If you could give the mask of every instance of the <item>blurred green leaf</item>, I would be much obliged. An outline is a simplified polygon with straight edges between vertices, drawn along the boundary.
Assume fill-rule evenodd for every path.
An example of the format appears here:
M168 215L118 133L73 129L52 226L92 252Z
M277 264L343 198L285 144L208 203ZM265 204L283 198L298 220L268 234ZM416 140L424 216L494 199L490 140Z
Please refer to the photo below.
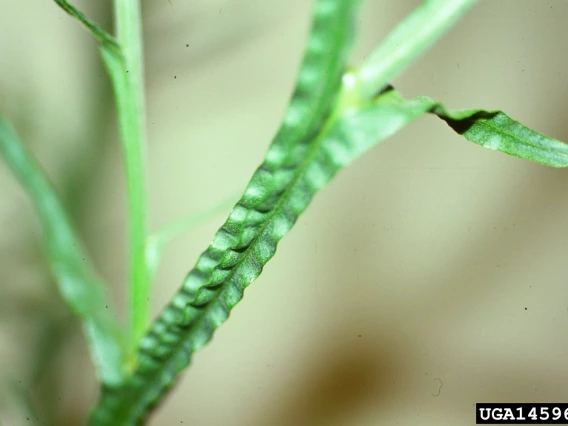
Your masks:
M105 384L119 384L123 379L121 337L120 330L112 315L102 284L86 258L85 251L75 233L54 189L39 165L20 140L10 125L0 118L0 152L8 166L27 192L39 213L45 236L45 243L50 262L61 296L74 313L81 318L99 378Z
M361 65L357 71L359 83L359 87L362 97L369 99L373 98L384 85L391 81L421 55L437 40L453 26L476 2L476 0L425 0L392 30L389 34Z

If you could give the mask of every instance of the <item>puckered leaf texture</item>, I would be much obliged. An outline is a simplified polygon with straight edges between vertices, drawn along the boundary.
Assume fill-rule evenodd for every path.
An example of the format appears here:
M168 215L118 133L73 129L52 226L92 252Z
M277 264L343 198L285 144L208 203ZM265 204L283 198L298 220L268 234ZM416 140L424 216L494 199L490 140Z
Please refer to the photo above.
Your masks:
M190 355L209 341L214 331L228 316L229 312L242 298L244 289L259 275L263 267L274 254L279 240L290 230L300 213L306 208L313 194L327 182L339 166L341 146L334 150L321 150L323 127L337 97L353 35L353 19L359 2L351 0L320 0L316 3L312 28L294 92L281 127L270 147L263 163L254 174L243 195L228 218L170 303L161 313L141 342L137 370L124 386L104 388L101 398L91 417L90 425L111 425L115 426L141 424L150 409L174 383L177 376L189 363Z
M358 2L347 0L319 0L316 5L312 30L295 89L281 127L270 147L263 162L253 175L242 197L171 301L154 322L141 342L136 371L124 385L104 388L98 404L92 414L90 424L121 426L142 424L149 413L188 365L192 354L208 342L217 328L227 319L232 308L242 299L245 288L261 274L263 268L275 253L278 242L291 229L314 195L326 185L338 171L349 164L373 146L390 136L413 120L429 112L435 113L467 138L474 142L546 164L560 165L564 150L563 144L543 137L511 120L502 113L488 113L478 110L449 113L439 104L426 97L406 101L393 90L387 90L367 105L357 104L357 95L352 109L342 106L341 81L352 36L352 21ZM556 160L545 157L554 144Z

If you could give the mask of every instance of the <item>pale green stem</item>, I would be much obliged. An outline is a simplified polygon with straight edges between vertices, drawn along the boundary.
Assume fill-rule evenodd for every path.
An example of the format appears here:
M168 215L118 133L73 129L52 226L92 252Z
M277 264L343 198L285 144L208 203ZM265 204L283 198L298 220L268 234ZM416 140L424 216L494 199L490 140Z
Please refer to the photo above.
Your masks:
M475 4L476 0L426 0L391 32L384 42L367 58L357 72L359 91L363 99L369 100L375 96L380 90L426 50L443 34L454 24Z
M133 359L139 341L147 328L149 317L149 298L150 284L148 268L146 264L145 249L147 230L145 183L146 151L144 81L142 35L142 24L140 0L115 0L114 4L116 29L116 37L124 57L126 67L125 85L124 90L119 90L124 99L117 99L119 127L124 150L128 198L130 256L129 287L129 317L130 355Z
M190 230L207 220L216 215L224 212L234 205L236 199L238 199L238 195L235 195L203 211L193 215L185 217L169 225L148 238L146 250L146 254L147 264L150 272L150 276L153 277L160 263L166 245L181 234Z

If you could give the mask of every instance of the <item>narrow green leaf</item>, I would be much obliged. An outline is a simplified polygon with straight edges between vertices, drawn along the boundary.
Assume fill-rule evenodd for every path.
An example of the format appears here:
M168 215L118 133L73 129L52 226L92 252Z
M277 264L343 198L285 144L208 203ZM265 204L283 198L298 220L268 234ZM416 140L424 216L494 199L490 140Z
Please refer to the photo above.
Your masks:
M255 173L242 198L237 204L225 224L217 233L211 245L202 255L173 300L160 315L143 341L139 356L139 367L132 378L124 387L106 389L91 419L91 425L139 425L149 409L158 402L164 391L172 386L180 372L188 365L191 355L210 340L214 331L227 319L230 311L242 298L244 290L261 272L263 267L274 254L278 242L291 228L317 191L323 188L340 169L348 165L371 148L425 113L433 112L447 120L461 132L477 142L486 143L488 136L482 134L487 126L485 112L474 110L448 113L437 103L426 97L404 100L395 90L387 90L374 101L359 109L337 107L342 114L331 113L313 137L304 138L294 146L283 149L274 141L264 162ZM506 142L491 142L490 146L527 158L552 165L564 164L566 146L558 141L551 141L521 126L502 119L501 113L490 113L499 119L491 136ZM528 138L539 142L532 141L528 152L522 139ZM475 126L483 126L482 129L471 130Z
M480 109L470 109L455 111L448 111L439 103L428 97L423 96L410 100L406 100L393 90L381 96L388 96L399 108L408 112L419 113L420 111L432 113L442 119L456 132L472 142L487 148L552 167L568 167L568 144L542 135L514 120L501 111L488 111Z
M65 0L54 0L56 4L71 16L79 21L99 42L100 52L112 82L117 102L117 108L127 109L126 94L129 83L128 82L126 61L121 48L117 40L97 24L90 20L77 8Z
M140 425L148 408L156 404L164 391L172 385L179 374L188 364L191 355L209 341L213 333L227 318L230 311L242 298L244 290L261 272L263 267L274 254L278 242L290 229L316 193L324 187L338 171L350 164L378 143L391 136L410 122L428 111L429 105L419 102L405 102L392 90L388 90L374 102L358 110L337 107L341 114L332 113L321 126L317 135L302 140L290 149L281 151L278 156L270 149L265 162L258 168L241 199L215 237L212 244L200 258L180 290L159 317L143 341L139 359L140 365L131 381L124 386L116 389L107 388L91 420L91 425Z
M440 105L430 100L433 104L432 112L447 123L451 128L468 140L484 147L548 166L557 167L568 167L568 144L546 136L542 135L514 120L501 111L488 111L477 109L449 112Z
M91 420L91 425L139 425L148 407L156 403L162 393L174 383L176 376L188 365L191 355L209 341L213 333L227 318L230 311L242 298L244 290L260 273L263 267L274 254L279 240L289 231L300 214L304 211L314 194L324 187L338 171L350 164L371 148L392 135L429 109L422 104L402 105L395 92L388 92L372 104L358 111L350 111L339 117L332 117L313 140L300 144L288 159L294 158L294 165L287 168L269 168L265 162L256 172L243 197L232 212L224 226L217 233L212 244L200 258L181 289L160 316L142 343L139 368L130 382L117 389L107 388Z
M115 38L103 29L97 24L88 19L81 11L67 1L65 0L54 0L57 5L60 6L63 10L83 24L99 42L102 46L117 55L121 55L121 50Z
M141 343L138 360L138 368L131 380L121 387L106 387L91 419L91 425L110 425L117 426L141 424L151 407L155 405L189 362L190 355L209 341L213 332L228 316L229 312L242 298L243 291L260 273L264 265L274 254L277 242L289 231L298 216L307 206L313 194L328 182L340 165L342 148L337 147L333 153L322 149L322 137L328 129L324 119L331 112L341 84L341 77L352 38L354 13L359 2L351 0L319 0L316 4L312 29L295 89L281 127L268 151L264 162L254 174L244 194L221 229L217 233L210 247L203 253L178 292L153 324Z
M31 154L25 147L9 124L0 118L0 151L7 164L32 199L39 214L45 235L45 242L52 270L57 282L59 290L65 302L82 321L99 378L104 384L115 385L123 380L124 373L122 369L122 352L119 328L113 317L101 282L86 259L85 251L80 243L52 186Z

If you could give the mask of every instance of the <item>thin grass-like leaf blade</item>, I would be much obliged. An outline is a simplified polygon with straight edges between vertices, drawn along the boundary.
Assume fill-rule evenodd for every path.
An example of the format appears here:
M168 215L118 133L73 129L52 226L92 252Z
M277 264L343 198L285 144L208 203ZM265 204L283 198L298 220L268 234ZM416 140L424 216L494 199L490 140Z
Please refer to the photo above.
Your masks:
M501 111L487 111L478 109L453 112L448 112L439 103L433 107L432 112L447 123L452 129L470 141L489 149L500 151L507 154L552 167L568 167L568 144L543 135L514 120Z
M118 325L111 315L111 311L101 282L86 259L85 251L74 232L54 189L31 154L22 143L10 125L0 117L0 153L13 173L31 198L39 214L44 232L47 251L52 270L58 285L59 290L65 302L82 321L98 376L103 383L116 385L123 380L121 338Z
M443 120L455 131L470 141L484 147L548 166L555 167L568 167L568 144L543 135L527 127L511 118L502 111L489 111L481 109L470 109L455 111L449 111L440 103L435 101L428 97L423 96L410 100L406 100L393 90L381 96L388 96L402 109L409 111L421 111L434 114Z

